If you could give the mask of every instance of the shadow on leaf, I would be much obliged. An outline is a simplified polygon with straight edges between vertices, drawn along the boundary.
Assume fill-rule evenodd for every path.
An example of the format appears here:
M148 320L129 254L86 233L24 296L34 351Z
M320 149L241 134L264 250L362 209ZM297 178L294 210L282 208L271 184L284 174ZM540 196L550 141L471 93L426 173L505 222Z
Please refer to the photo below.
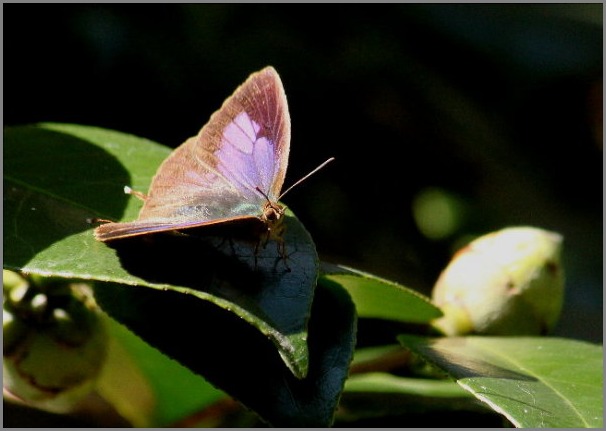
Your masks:
M124 210L128 196L120 195L112 199L102 199L108 192L108 179L124 184L130 184L130 176L117 159L94 143L67 133L47 129L41 125L6 128L4 136L4 242L7 251L6 264L17 269L23 267L36 255L62 239L91 228L86 219L96 215L119 217Z

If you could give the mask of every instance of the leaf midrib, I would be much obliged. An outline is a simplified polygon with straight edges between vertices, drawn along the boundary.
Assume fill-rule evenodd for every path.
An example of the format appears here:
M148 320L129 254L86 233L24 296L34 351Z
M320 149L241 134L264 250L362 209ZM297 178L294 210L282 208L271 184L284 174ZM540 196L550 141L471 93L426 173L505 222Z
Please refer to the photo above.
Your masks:
M514 366L528 375L534 378L542 383L561 399L563 400L565 404L569 406L573 412L574 411L585 427L590 427L589 423L584 418L577 408L558 390L548 383L548 380L542 377L535 372L522 365L517 361L505 355L498 350L494 350L482 345L478 346L473 346L481 351L489 353L496 357L500 358L501 360Z

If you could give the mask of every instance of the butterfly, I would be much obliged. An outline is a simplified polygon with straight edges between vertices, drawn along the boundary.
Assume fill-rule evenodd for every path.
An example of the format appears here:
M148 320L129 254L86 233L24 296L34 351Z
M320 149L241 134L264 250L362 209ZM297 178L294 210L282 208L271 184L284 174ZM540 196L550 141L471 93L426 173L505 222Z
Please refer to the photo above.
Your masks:
M129 222L108 222L97 227L94 232L95 238L103 242L161 232L180 231L195 228L229 225L254 225L255 236L265 236L265 242L276 239L281 256L285 257L283 237L284 229L283 223L285 207L277 203L285 193L335 158L330 158L281 194L289 157L291 128L287 101L282 83L275 69L269 66L253 74L225 101L220 109L214 113L196 136L188 139L173 151L157 170L147 195L125 188L125 192L135 195L144 201L137 220Z

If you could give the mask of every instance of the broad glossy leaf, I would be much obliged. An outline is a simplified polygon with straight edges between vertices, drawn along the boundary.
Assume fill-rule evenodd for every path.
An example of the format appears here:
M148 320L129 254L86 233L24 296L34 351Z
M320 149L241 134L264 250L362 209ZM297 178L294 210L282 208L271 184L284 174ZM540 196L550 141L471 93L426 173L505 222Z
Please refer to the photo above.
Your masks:
M602 346L574 340L542 337L457 337L432 339L403 335L398 338L401 343L447 372L465 389L506 417L517 427L603 427L603 361Z
M430 299L413 290L388 280L367 273L343 266L323 263L321 269L321 276L318 283L324 284L335 283L346 289L354 301L358 315L367 318L376 318L414 323L425 323L442 315L441 311L431 303Z
M242 318L274 343L288 367L300 378L306 375L308 358L306 330L317 274L317 256L311 238L292 213L288 213L285 239L292 272L287 272L278 257L273 243L259 252L257 269L253 267L254 245L233 242L228 238L181 238L169 235L149 241L128 241L111 247L94 240L88 218L134 219L141 204L137 199L127 197L122 191L124 184L145 192L158 165L170 153L169 149L143 139L113 131L77 125L44 124L35 126L9 128L5 131L4 166L4 267L45 275L129 284L185 295L190 299L209 302ZM167 309L163 313L168 316L180 311Z
M345 423L355 420L369 419L373 418L378 419L387 415L400 417L412 414L418 415L429 412L474 411L485 412L490 411L471 395L451 380L441 380L429 378L402 377L386 371L408 366L411 353L400 345L387 345L356 349L350 369L350 376L346 382L337 419Z
M149 345L122 325L106 316L107 326L111 336L110 354L97 390L126 418L136 427L147 427L170 426L204 410L219 400L227 398L225 394L211 385L198 375Z
M314 299L308 333L310 350L309 372L306 378L297 380L282 362L275 348L268 339L233 313L204 301L196 301L170 290L165 292L139 287L110 284L97 286L96 297L102 306L150 344L174 358L195 372L205 376L208 381L229 393L274 426L325 427L330 425L346 378L355 342L355 313L348 295L338 287L318 288ZM178 310L178 313L167 314L165 310Z
M114 204L115 199L127 203L121 189L127 183L145 191L155 169L170 150L144 140L112 131L73 125L42 125L10 129L5 134L5 267L49 275L109 281L165 289L173 288L233 311L263 332L275 342L288 366L300 377L306 374L307 350L304 333L313 294L318 258L309 236L292 215L287 220L286 244L297 251L289 263L297 270L289 273L277 265L274 248L266 249L259 255L260 267L268 271L251 271L246 261L232 265L232 253L251 258L254 246L224 243L225 254L217 253L214 244L170 238L149 244L134 241L114 250L94 240L87 217L120 217L120 207ZM128 218L136 216L133 207L125 210ZM131 182L129 176L138 179Z

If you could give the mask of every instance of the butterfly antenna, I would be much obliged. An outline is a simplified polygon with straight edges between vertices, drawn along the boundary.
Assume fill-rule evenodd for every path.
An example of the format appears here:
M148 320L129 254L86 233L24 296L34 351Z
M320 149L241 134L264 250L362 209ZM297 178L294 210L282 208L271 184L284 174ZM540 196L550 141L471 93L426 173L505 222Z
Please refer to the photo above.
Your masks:
M254 188L271 204L271 200L269 199L268 195L257 186L257 187Z
M277 201L278 201L292 189L299 184L321 169L330 162L334 160L336 158L332 157L331 157L306 175L293 184L285 191L278 197Z

